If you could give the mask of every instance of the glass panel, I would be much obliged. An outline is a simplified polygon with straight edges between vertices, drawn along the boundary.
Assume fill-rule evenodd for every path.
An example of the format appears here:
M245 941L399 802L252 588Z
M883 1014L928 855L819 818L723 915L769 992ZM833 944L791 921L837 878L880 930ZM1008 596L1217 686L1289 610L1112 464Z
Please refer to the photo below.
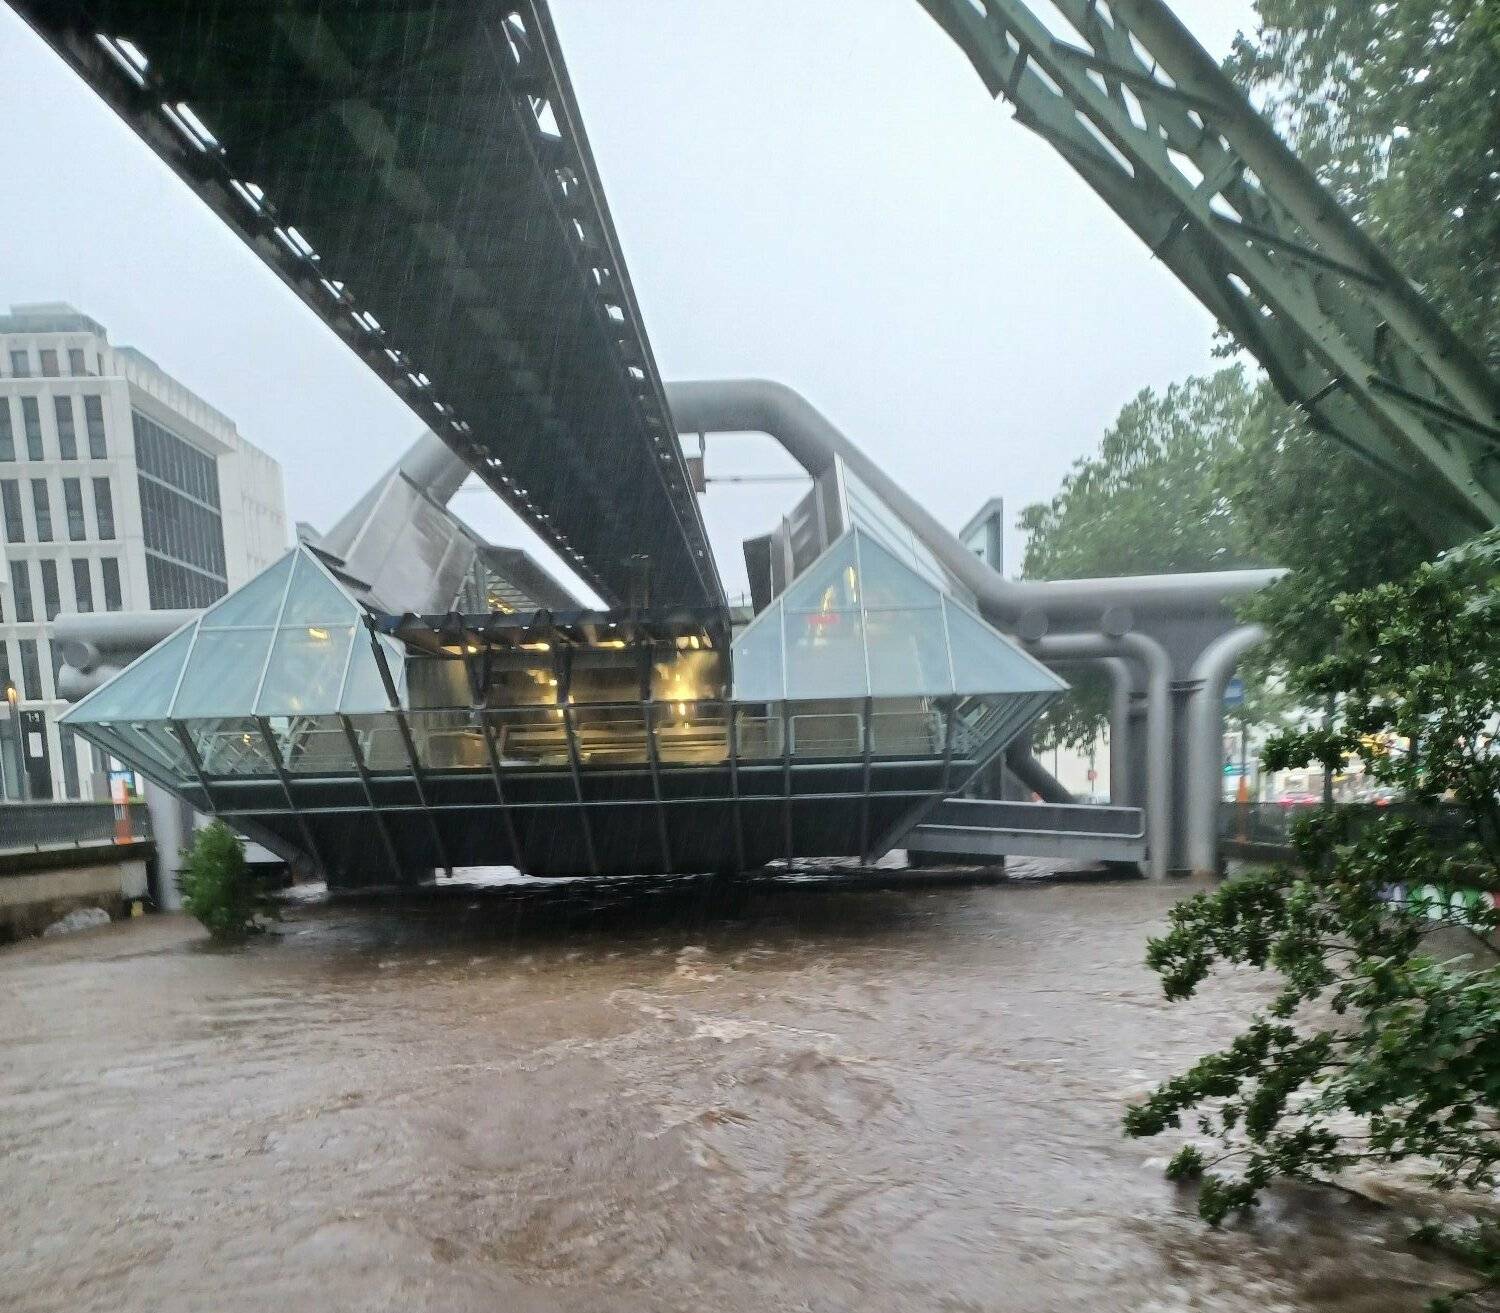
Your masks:
M355 768L354 759L339 717L332 715L316 716L272 717L269 722L286 770L291 773L341 775L353 775Z
M794 758L857 758L863 755L862 713L856 711L829 712L793 710L790 724L791 751Z
M956 692L978 693L1062 691L1066 684L1016 648L1009 640L949 599L944 599Z
M389 700L374 653L370 645L368 633L359 628L354 639L354 646L340 708L349 713L386 711L389 706ZM398 678L403 668L403 657L381 639L393 679Z
M489 705L497 707L555 706L558 696L558 684L551 653L522 651L495 655L492 660L486 697Z
M202 760L205 776L272 776L275 772L275 766L257 724L245 717L188 721L186 725Z
M788 613L793 611L820 612L851 608L859 606L856 549L853 535L846 534L829 548L827 552L788 588L781 601Z
M948 587L948 578L937 561L901 518L845 465L840 462L847 499L850 525L865 531L866 536L877 538L900 560L918 571L939 587Z
M651 669L651 697L660 702L684 702L721 699L725 694L723 653L710 650L676 649L664 652L659 660L653 661Z
M504 764L541 764L567 767L569 758L561 708L523 708L488 713L496 739L497 749Z
M296 554L295 571L283 614L282 624L289 625L348 624L356 618L357 610L355 603L305 550Z
M870 724L871 751L874 755L886 757L921 758L941 757L944 749L944 724L941 712L927 703L926 699L916 698L878 703L874 709Z
M400 772L409 774L411 766L395 715L389 712L380 714L352 715L350 719L368 769L376 773Z
M786 696L783 676L782 623L782 609L779 601L774 603L743 630L732 646L733 691L735 699L742 702L781 701Z
M621 702L639 703L642 676L640 650L606 650L602 651L579 651L572 654L569 670L568 695L571 701L578 704Z
M114 722L110 727L124 747L148 765L153 764L176 779L186 781L195 778L192 765L176 736L165 722Z
M462 658L421 654L412 656L407 664L409 702L412 707L437 708L447 709L468 707L473 703L474 697L466 663ZM368 634L364 633L365 645L368 651Z
M949 693L953 686L944 636L942 609L936 607L928 609L870 611L865 618L871 693L877 697Z
M252 711L257 688L274 631L268 629L252 630L214 630L201 628L171 713L178 718L249 715Z
M270 626L276 623L286 582L290 573L295 553L288 554L206 612L200 621L204 628L218 628L230 626Z
M724 703L715 700L699 702L669 702L656 704L653 711L658 760L664 764L714 764L727 760L728 750L727 708Z
M165 718L194 632L194 626L189 625L147 653L66 713L65 719L77 723L115 720L124 717Z
M937 587L921 577L907 564L899 560L886 548L867 534L857 533L863 605L868 609L939 607L942 595Z
M737 713L737 753L740 761L750 761L780 758L783 753L783 722L779 708L764 716L751 709L741 708Z
M481 732L473 712L464 710L414 711L407 715L420 765L435 770L489 768L489 761Z
M649 760L643 708L638 703L633 706L576 706L573 711L573 723L581 764L594 766L643 765Z
M840 698L863 698L868 689L861 617L859 610L831 610L804 612L788 609L785 616L787 684L788 697L797 699Z
M330 713L338 710L339 693L349 652L353 629L349 626L327 628L316 625L295 628L285 627L278 631L255 712L260 715Z

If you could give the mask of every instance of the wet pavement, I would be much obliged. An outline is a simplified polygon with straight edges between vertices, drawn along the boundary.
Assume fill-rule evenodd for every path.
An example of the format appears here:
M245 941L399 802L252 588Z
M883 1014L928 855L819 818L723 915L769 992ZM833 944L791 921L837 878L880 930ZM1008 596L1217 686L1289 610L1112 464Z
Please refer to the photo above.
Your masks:
M1241 976L1189 1005L1168 1006L1141 961L1145 938L1185 887L1124 883L963 885L907 876L843 890L794 879L739 889L691 881L444 888L426 897L293 905L278 931L237 952L208 949L195 923L170 915L0 951L0 1308L22 1310L280 1310L946 1311L1411 1310L1461 1273L1404 1243L1405 1223L1373 1204L1330 1190L1280 1190L1250 1223L1209 1232L1160 1169L1174 1145L1121 1138L1121 1104L1229 1035L1264 983Z

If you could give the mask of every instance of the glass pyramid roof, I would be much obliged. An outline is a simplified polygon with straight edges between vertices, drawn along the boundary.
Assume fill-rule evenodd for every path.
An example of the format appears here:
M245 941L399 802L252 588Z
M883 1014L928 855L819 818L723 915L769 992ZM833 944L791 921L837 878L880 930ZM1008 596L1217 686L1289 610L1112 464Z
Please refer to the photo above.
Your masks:
M740 702L956 695L1055 694L1068 685L863 527L856 525L833 543L788 589L746 627L733 644L733 697Z
M387 710L389 702L359 605L309 549L300 545L253 579L212 606L70 709L62 719L73 724L226 717L372 713ZM381 636L386 662L404 703L404 657L400 646Z

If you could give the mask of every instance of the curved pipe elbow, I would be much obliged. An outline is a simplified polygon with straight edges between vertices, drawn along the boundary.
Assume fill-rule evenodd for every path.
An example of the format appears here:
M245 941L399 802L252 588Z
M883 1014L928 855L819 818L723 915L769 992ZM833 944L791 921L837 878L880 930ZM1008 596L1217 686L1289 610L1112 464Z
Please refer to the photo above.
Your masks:
M762 432L771 437L813 477L822 475L839 459L899 516L954 577L974 595L987 619L1010 629L1020 628L1027 638L1042 638L1055 629L1100 629L1121 634L1133 627L1137 613L1199 615L1268 585L1286 572L1278 570L1251 570L1023 583L1004 578L978 558L799 393L782 383L761 379L679 381L665 384L665 393L679 433Z

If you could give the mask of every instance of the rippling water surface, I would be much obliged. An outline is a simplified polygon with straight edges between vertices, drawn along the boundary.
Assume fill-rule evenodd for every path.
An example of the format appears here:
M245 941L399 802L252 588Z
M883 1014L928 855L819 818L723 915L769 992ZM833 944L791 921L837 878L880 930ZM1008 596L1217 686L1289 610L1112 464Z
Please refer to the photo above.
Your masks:
M1159 1170L1170 1146L1121 1138L1120 1105L1228 1034L1261 983L1245 977L1189 1006L1167 1006L1140 961L1145 937L1184 887L1104 883L835 889L784 880L730 893L703 884L457 888L396 902L297 904L277 934L232 954L206 950L194 924L169 916L0 952L0 1307L28 1310L852 1310L1256 1310L1412 1310L1456 1273L1406 1247L1401 1223L1362 1201L1322 1190L1278 1193L1251 1224L1209 1233Z

